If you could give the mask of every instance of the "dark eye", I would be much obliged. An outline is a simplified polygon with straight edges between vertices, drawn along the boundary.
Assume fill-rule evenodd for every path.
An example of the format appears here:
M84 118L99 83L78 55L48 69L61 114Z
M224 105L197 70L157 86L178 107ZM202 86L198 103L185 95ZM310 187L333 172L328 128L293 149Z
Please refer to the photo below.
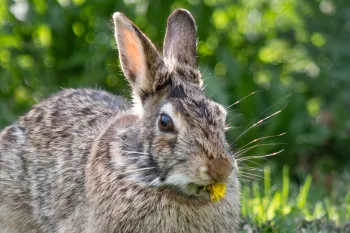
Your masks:
M172 132L174 131L174 127L172 119L167 115L165 114L161 114L159 120L158 126L161 131L166 132Z

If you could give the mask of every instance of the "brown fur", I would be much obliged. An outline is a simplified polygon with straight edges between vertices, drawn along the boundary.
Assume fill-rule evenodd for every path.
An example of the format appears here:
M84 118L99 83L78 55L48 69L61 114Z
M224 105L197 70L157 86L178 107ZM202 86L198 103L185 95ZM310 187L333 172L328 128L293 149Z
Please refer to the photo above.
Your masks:
M31 111L0 133L0 232L71 233L115 233L120 232L169 233L236 232L240 219L240 191L237 179L237 167L227 148L224 135L225 110L222 106L206 98L201 88L202 82L200 73L196 66L196 32L194 20L188 11L179 9L169 17L163 55L159 54L151 42L133 23L120 13L114 15L118 48L123 71L133 90L133 105L121 97L99 90L81 89L66 89L35 105ZM217 203L210 202L206 193L196 196L187 184L206 185L216 180L227 181L227 192L225 198ZM159 112L169 108L177 129L170 133L161 132L158 128Z

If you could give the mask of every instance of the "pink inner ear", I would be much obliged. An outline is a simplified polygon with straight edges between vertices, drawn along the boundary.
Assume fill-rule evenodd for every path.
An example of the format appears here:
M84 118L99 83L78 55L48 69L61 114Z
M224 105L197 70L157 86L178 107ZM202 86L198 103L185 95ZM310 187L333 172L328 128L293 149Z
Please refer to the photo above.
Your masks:
M121 28L121 31L122 30L120 34L123 42L123 48L126 59L128 64L126 64L130 71L137 75L144 75L144 71L145 69L144 64L144 60L142 48L140 44L140 41L137 40L135 36L129 29L125 28Z

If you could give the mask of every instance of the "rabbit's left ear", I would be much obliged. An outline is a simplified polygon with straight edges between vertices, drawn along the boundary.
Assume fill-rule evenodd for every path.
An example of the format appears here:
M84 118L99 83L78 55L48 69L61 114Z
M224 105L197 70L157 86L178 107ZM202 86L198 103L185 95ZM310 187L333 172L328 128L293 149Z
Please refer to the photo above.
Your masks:
M115 28L115 37L119 52L119 57L124 75L133 88L134 97L139 98L142 100L152 93L152 88L156 78L157 68L160 67L163 62L162 58L150 40L125 16L122 13L116 12L113 16Z
M166 59L170 60L174 60L179 63L188 65L194 68L197 68L196 55L197 57L197 48L196 27L195 22L190 12L184 9L177 9L169 16L167 25L166 34L163 47L163 55Z

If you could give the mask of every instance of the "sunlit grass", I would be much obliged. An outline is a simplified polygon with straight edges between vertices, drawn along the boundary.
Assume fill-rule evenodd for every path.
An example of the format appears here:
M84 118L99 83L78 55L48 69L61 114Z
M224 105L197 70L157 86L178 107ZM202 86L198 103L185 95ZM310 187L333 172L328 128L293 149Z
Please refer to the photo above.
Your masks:
M304 182L299 188L290 181L289 170L287 166L283 168L282 178L276 185L272 185L270 168L266 167L263 171L263 179L259 182L254 182L250 185L243 185L242 196L242 214L245 219L241 232L271 232L349 232L350 228L350 191L345 195L339 194L339 197L346 196L345 199L338 202L330 197L325 196L323 199L315 200L317 193L317 187L313 184L311 175L307 176ZM313 185L315 190L311 191Z

